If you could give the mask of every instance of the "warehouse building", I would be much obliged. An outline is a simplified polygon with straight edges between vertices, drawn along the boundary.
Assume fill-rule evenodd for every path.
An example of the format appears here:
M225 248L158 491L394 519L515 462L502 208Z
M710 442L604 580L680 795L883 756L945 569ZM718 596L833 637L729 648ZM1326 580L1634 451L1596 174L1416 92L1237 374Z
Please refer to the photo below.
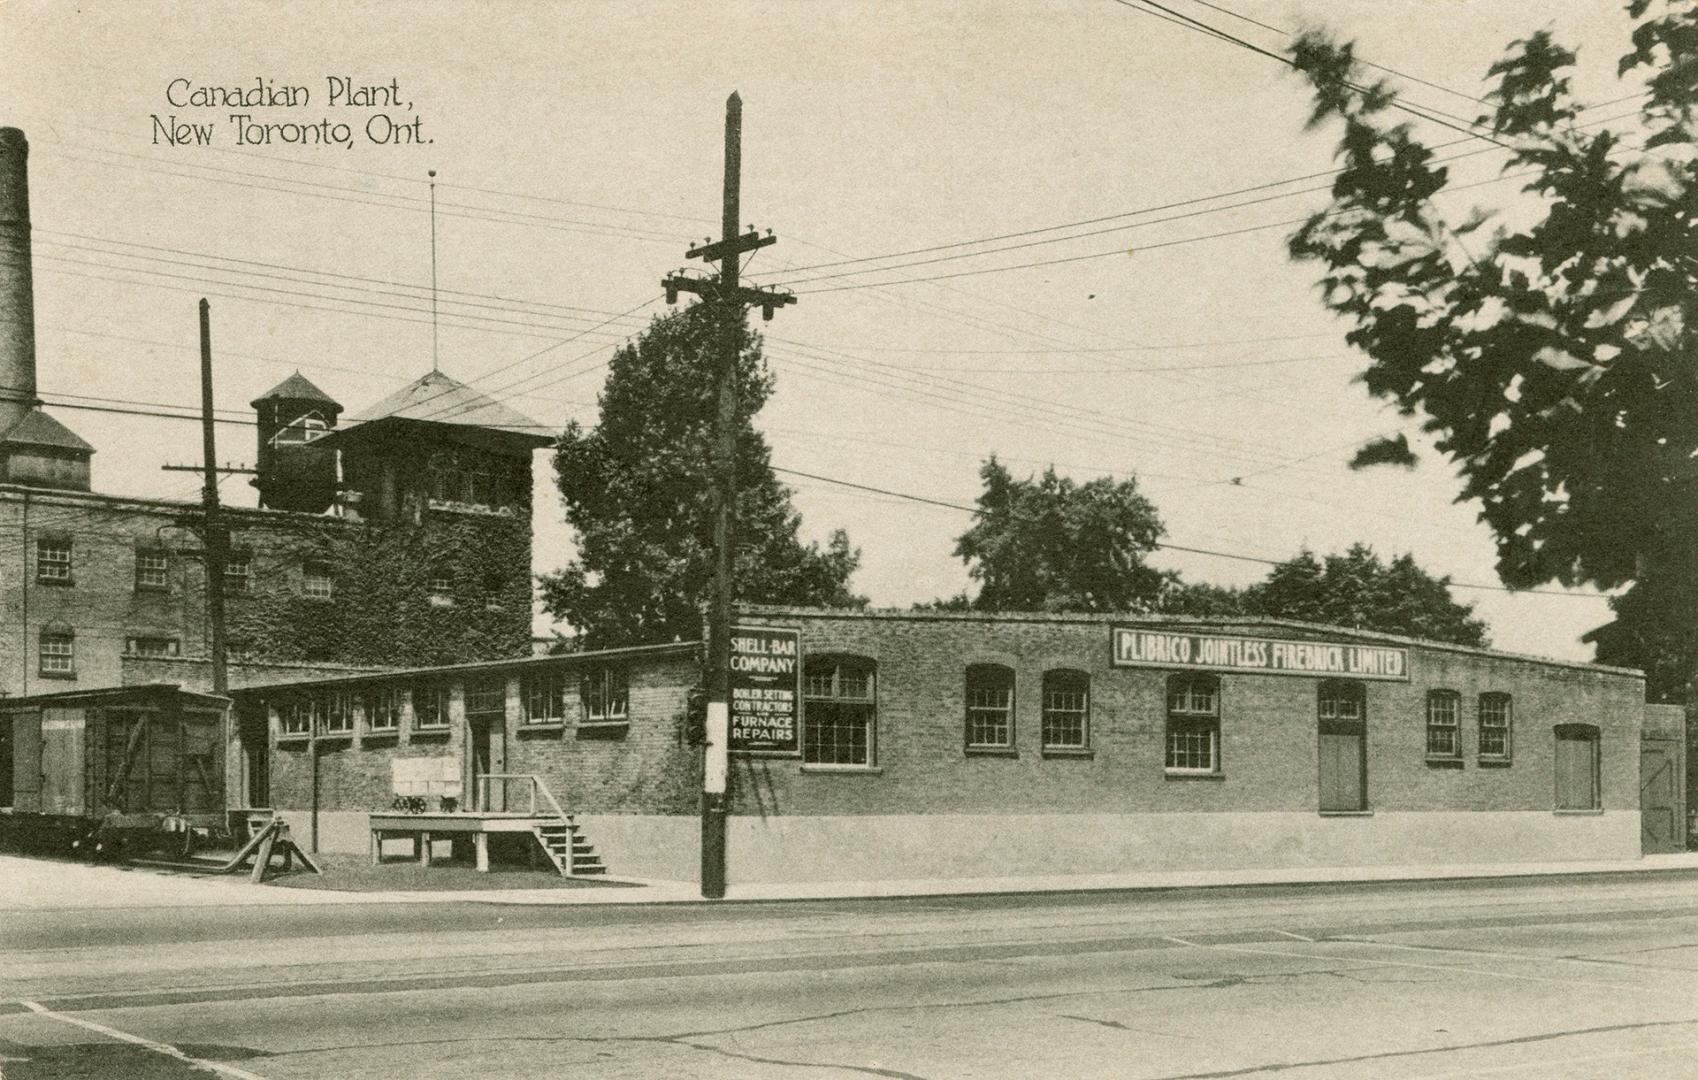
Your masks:
M1637 859L1642 851L1640 759L1645 710L1643 676L1633 671L1272 619L818 610L743 606L734 638L730 881L966 877L1262 867L1353 866ZM696 873L700 755L690 691L701 682L699 645L684 644L287 683L236 691L239 709L273 730L272 803L290 815L305 812L314 775L325 843L357 851L369 843L365 820L408 792L450 799L457 812L514 811L509 778L535 777L569 813L615 874L689 879ZM1683 811L1671 805L1657 820L1678 823Z

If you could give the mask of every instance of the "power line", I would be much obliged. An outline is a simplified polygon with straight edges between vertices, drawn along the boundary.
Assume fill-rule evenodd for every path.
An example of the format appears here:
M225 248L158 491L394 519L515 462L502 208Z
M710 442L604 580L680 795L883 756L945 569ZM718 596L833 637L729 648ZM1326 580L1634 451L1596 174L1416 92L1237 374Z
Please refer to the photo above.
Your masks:
M665 212L649 209L586 202L505 189L444 182L442 186L459 190L525 200L603 210L610 212L699 223L712 220L695 216ZM275 161L297 167L305 167L415 184L424 183L416 177L325 163L321 161L299 159L247 149L236 149L209 145L195 148L247 159ZM55 118L52 123L82 130L132 139L140 138L134 132L99 127ZM610 228L619 226L608 224Z
M378 312L303 303L269 296L255 296L198 287L179 286L153 281L78 272L45 265L41 270L73 277L232 299L258 304L267 304L353 316L424 325L430 324L428 318L418 319ZM501 320L494 320L535 328L529 331L515 330L457 322L443 324L457 329L530 338L553 337L571 328ZM184 277L138 268L121 267L48 255L38 255L40 259L90 266L126 273L154 276ZM287 294L287 291L233 281L216 281L226 287ZM335 302L370 305L374 302L314 293L295 294ZM428 313L427 309L404 307L400 305L375 305L400 310ZM476 319L482 317L455 313L454 318ZM189 277L188 280L205 282L209 280Z
M150 244L80 233L65 232L37 227L32 230L33 235L67 236L100 245L115 245L152 251L317 276L424 291L430 289L428 285L387 278L372 277L266 261ZM560 311L604 316L612 313L605 310L447 288L440 288L442 294L464 296L530 307L548 308ZM67 246L60 241L48 241Z
M1145 7L1140 7L1131 0L1114 0L1129 9L1145 14L1164 13L1171 17L1162 21L1182 20L1185 28L1210 36L1271 59L1295 70L1297 66L1293 60L1166 7L1154 0L1139 0ZM1474 122L1445 113L1430 106L1415 107L1394 97L1387 104L1410 114L1481 140L1509 149L1513 147L1491 136L1473 130ZM1368 95L1368 88L1345 80L1344 85L1362 95Z
M971 240L946 243L877 255L787 268L787 274L847 266L987 244L1002 240L1034 236L1224 199L1236 195L1253 193L1312 179L1337 176L1342 170L1330 170L1079 221L1013 232ZM888 271L1059 243L1217 213L1221 213L1278 200L1331 190L1331 185L1320 185L1258 197L1221 206L1213 206L1178 214L1121 225L929 259L882 265L805 278L786 278L782 283L786 286L883 271ZM1444 164L1496 151L1502 147L1493 146L1435 159L1434 164ZM1586 126L1610 122L1636 115L1627 113L1591 121ZM1438 145L1435 149L1468 141L1464 139Z
M236 277L248 277L311 286L322 289L338 289L350 292L422 302L431 298L404 292L373 288L363 285L322 282L285 273L269 273L264 271L230 268L202 262L114 250L97 246L71 244L63 241L45 240L47 245L64 249L167 265L188 267ZM587 316L527 311L501 305L444 298L441 303L496 311L505 314L524 315L534 319L557 319L581 322L595 322ZM208 283L237 284L256 289L274 287L221 281L182 275L172 275L146 269L49 255L43 256L73 263L140 273L154 273ZM460 318L481 319L515 325L548 325L495 318L467 312L443 312ZM320 293L302 294L279 289L286 295L309 295L377 306L394 307L399 305L381 305L354 297L344 297ZM398 282L404 288L427 288ZM406 310L430 311L421 307ZM253 260L230 260L249 263Z
M211 182L220 182L218 178L172 170L188 168L277 184L296 185L340 194L341 200L418 211L427 210L428 198L344 187L311 180L288 178L187 161L165 160L148 155L104 147L93 147L62 140L52 140L48 151L82 162ZM672 244L679 242L678 235L611 223L604 223L449 202L439 205L471 213L443 214L477 220L504 220L479 215L502 215L506 218L519 218L520 222L504 221L509 224L526 223L582 227L563 231L583 232L587 229L591 234ZM80 156L70 150L115 155L148 163L151 168ZM285 188L270 188L282 192L334 199L339 197ZM389 203L372 203L371 198L393 200ZM359 199L346 199L348 195L364 196ZM260 186L251 184L237 184L245 187Z
M1482 105L1490 105L1483 99L1366 59L1355 55L1356 62L1368 67L1388 73L1405 80ZM1199 5L1289 38L1293 36L1290 31L1255 19L1208 0L1191 0Z
M916 503L935 506L983 516L1006 516L1034 524L1038 521L1008 511L992 510L849 481L774 465L771 469L775 472ZM1281 561L1262 557L1202 548L1162 541L1154 544L1156 549L1194 554L1271 566L1281 565ZM1579 593L1537 589L1515 590L1508 587L1448 581L1448 587L1522 595L1535 595L1596 600L1604 597Z
M1301 217L1144 245L1131 249L1116 249L1060 258L887 281L855 283L797 291L802 295L944 280L1024 269L1046 267L1117 256L1131 256L1139 253L1241 235L1304 223L1315 215ZM1524 170L1519 172L1446 188L1434 194L1447 194L1534 175L1539 170ZM1608 155L1612 157L1641 150L1643 146L1623 144ZM1321 216L1336 216L1336 211L1320 211Z
M259 361L285 368L302 368L351 374L369 378L380 378L388 382L405 382L405 378L373 372L370 368L359 368L305 361L220 348L220 355ZM36 323L38 329L48 329L58 332L101 338L181 351L193 351L194 346L178 342L172 342L77 328L49 323ZM592 404L583 401L523 393L514 398L578 406ZM16 321L0 316L0 322ZM234 413L240 409L226 409Z

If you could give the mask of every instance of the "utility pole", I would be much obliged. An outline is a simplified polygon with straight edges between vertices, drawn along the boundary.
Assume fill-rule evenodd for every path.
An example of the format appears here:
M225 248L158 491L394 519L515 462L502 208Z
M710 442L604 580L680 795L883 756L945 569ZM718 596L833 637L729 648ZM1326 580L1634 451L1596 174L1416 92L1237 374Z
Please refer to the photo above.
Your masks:
M740 256L777 242L770 232L763 237L753 229L739 233L741 100L734 91L726 102L722 238L687 251L686 257L720 262L718 279L673 273L662 279L667 301L675 304L680 290L698 294L720 324L720 353L717 371L714 489L715 586L708 627L708 692L703 774L701 856L701 893L707 899L723 898L726 886L726 795L729 754L729 661L735 539L735 445L738 413L737 373L746 307L759 307L768 321L776 309L795 302L795 295L767 289L744 288L739 285Z
M218 486L219 471L216 460L212 381L212 363L208 300L201 298L199 308L204 483L203 489L204 540L208 606L210 625L210 654L214 695L225 696L229 692L225 645L224 576L227 540L220 513Z

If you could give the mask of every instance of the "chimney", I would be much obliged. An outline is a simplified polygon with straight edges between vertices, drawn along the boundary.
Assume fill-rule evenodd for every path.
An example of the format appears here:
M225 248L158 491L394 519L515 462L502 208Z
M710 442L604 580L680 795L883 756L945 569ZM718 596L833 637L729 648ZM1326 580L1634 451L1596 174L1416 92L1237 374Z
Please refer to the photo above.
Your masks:
M36 366L27 165L28 144L22 130L0 126L0 482L79 491L90 491L90 457L94 448L41 409L36 390Z
M28 145L24 133L16 128L0 127L0 433L8 431L40 402L36 394L36 368L27 165Z

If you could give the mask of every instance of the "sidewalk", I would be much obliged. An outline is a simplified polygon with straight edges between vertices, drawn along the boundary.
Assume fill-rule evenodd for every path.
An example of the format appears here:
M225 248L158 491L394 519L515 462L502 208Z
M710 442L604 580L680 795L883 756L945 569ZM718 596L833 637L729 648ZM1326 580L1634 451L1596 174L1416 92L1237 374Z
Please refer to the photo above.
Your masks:
M346 892L294 889L251 884L245 875L204 876L140 867L118 867L0 855L0 911L70 909L254 905L263 906L466 902L563 906L700 902L697 883L613 878L631 885L625 888L547 889L405 892ZM1223 887L1587 875L1626 875L1678 871L1698 871L1698 852L1647 856L1632 862L1563 862L1486 865L1344 867L1127 873L1107 875L732 884L726 899L733 901L766 901Z

